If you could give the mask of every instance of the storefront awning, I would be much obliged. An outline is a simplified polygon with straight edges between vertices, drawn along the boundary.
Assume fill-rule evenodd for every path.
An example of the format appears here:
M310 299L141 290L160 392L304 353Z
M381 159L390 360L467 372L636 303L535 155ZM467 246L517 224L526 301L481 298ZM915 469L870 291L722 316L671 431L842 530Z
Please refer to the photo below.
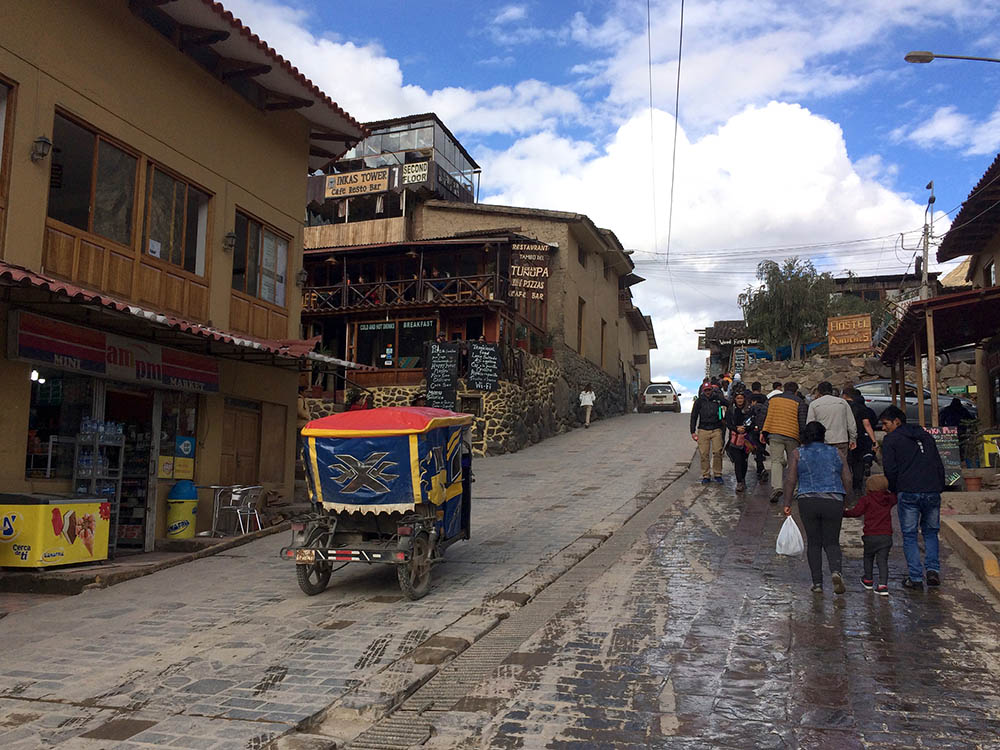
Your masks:
M1000 330L1000 316L997 309L1000 304L1000 287L990 287L914 301L910 304L885 347L880 359L887 364L913 356L913 341L915 336L926 337L926 315L927 311L933 312L935 349L942 351L973 343L995 336Z
M373 369L368 367L313 351L319 340L270 340L260 339L167 315L8 263L0 262L0 286L4 291L4 301L14 306L28 306L72 318L77 322L98 322L90 320L96 311L103 316L102 325L129 335L137 335L152 338L157 342L199 353L295 369L303 369L314 364L322 368Z

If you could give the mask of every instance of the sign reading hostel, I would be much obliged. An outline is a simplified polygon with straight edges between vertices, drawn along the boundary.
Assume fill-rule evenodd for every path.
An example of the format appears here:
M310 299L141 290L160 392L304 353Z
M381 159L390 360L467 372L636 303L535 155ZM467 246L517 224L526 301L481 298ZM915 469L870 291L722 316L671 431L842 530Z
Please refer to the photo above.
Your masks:
M549 256L547 246L542 244L514 243L512 247L510 273L510 284L509 297L523 299L544 301L549 273Z
M386 192L389 188L390 167L379 168L340 174L329 175L326 181L325 198L342 198L373 193Z
M56 320L23 311L17 311L9 316L8 347L11 358L112 379L170 389L200 392L217 392L219 388L218 362L211 358Z
M872 346L871 317L868 313L834 318L828 318L828 333L829 355L834 356L867 352L871 350Z

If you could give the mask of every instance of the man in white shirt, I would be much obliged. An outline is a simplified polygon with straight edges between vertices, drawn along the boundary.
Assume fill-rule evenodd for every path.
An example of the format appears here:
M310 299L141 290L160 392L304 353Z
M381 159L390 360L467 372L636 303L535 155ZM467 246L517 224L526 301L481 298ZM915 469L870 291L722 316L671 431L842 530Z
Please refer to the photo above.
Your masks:
M823 381L816 388L820 395L809 404L807 415L807 422L818 421L826 427L825 442L837 448L842 460L846 465L848 452L857 446L857 423L847 401L832 395L833 389L831 382Z
M596 399L596 395L593 391L591 385L587 383L579 396L580 403L583 408L585 420L584 424L585 428L589 428L592 409Z
M772 384L772 391L767 394L767 398L769 399L772 397L783 393L783 387L781 382L775 381Z

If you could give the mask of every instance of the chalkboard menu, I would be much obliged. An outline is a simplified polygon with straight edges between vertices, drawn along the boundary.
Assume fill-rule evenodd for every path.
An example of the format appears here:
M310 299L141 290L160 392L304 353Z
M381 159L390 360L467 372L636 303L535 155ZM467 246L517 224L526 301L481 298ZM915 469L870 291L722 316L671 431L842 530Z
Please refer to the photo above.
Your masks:
M945 470L945 486L953 486L958 484L962 477L961 468L960 446L957 427L926 427L927 431L934 439Z
M426 373L427 385L426 406L452 410L456 410L457 384L459 357L459 349L457 345L433 342L429 344Z
M496 391L498 386L501 364L499 352L497 345L493 343L481 342L469 342L469 359L468 386L471 390L488 391Z

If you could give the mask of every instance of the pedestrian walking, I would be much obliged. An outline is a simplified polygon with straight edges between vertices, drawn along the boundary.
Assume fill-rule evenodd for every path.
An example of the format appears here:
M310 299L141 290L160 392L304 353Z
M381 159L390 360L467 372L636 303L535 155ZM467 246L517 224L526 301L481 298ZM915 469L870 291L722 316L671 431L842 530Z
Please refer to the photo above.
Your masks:
M858 389L852 387L844 389L844 397L848 402L855 419L857 434L856 447L848 453L848 463L852 473L854 494L860 494L862 489L865 485L865 478L870 472L871 466L874 460L874 455L878 445L873 427L877 422L877 418L874 412L866 404L863 396Z
M749 433L749 439L751 443L751 449L755 460L758 482L762 481L766 473L765 459L769 456L761 436L767 412L767 398L760 390L760 383L755 383L757 390L751 392L749 398L750 402L749 409L752 420L752 427Z
M771 397L768 401L762 436L762 442L767 445L771 461L770 468L771 502L776 503L781 496L783 489L783 468L788 462L788 456L799 444L799 437L806 424L807 408L803 400L796 395L798 384L791 381L784 384L782 393Z
M588 382L579 395L579 400L584 412L584 427L589 428L591 417L592 409L596 399L596 395L593 391L591 386Z
M941 493L945 487L944 467L932 435L919 426L907 424L905 411L895 406L889 406L878 417L886 434L882 444L882 462L890 493L895 493L898 499L898 512L908 573L902 582L905 588L923 590L925 570L927 586L940 586L939 539ZM925 559L921 562L918 540L918 527L923 538Z
M749 431L752 425L752 418L745 393L741 391L736 393L731 404L727 409L725 420L729 433L729 438L726 448L726 452L734 466L736 481L736 492L743 492L745 488L745 481L748 467L749 439Z
M825 552L835 594L843 594L845 590L842 572L842 554L839 541L847 490L851 485L849 471L836 448L825 443L825 428L819 421L807 422L802 434L802 445L791 452L784 481L785 516L791 515L791 502L793 498L798 502L800 517L806 532L807 556L812 578L812 591L818 593L823 591L822 558Z
M842 462L848 462L848 451L857 447L857 430L855 417L848 404L844 399L833 395L833 385L825 380L817 386L818 397L807 406L807 422L818 421L826 427L826 443L835 447L840 454Z
M690 430L694 441L698 442L702 475L701 484L708 484L713 481L722 484L722 455L725 426L725 404L719 387L710 384L703 388L693 405L690 422Z
M888 596L888 559L892 544L892 509L897 503L896 495L888 491L888 480L882 474L868 477L865 493L852 508L844 510L844 516L852 518L864 517L862 537L863 547L863 575L861 581L863 587L868 590L874 589L879 595ZM878 584L874 584L873 569L877 561L879 579Z
M772 390L765 396L769 399L784 392L783 385L780 381L773 381L772 384Z
M974 422L975 418L963 405L960 399L954 397L949 405L939 412L939 425L943 427L957 427L960 450L960 457L966 460L967 465L971 465L968 461L970 452L967 437L968 427L970 423Z

